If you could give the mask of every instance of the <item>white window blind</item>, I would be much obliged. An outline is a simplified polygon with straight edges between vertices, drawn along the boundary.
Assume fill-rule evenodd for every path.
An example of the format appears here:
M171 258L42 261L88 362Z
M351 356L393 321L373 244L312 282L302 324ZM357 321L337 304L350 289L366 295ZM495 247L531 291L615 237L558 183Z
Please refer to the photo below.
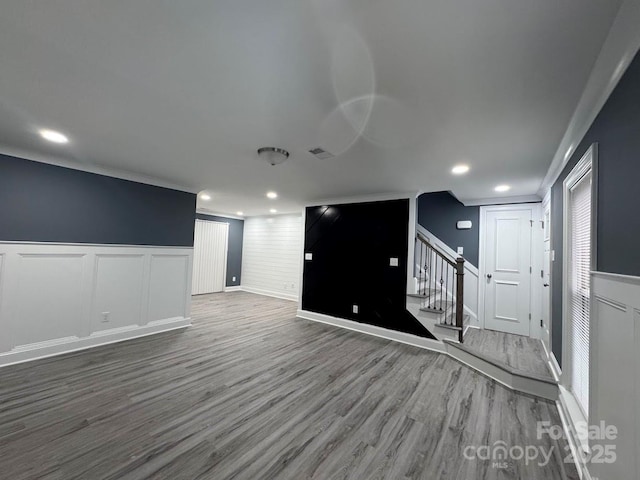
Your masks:
M569 289L569 322L570 326L569 339L571 382L571 389L584 411L588 416L589 394L589 349L590 305L591 235L591 186L592 176L590 169L569 189L569 244L570 248L568 285Z

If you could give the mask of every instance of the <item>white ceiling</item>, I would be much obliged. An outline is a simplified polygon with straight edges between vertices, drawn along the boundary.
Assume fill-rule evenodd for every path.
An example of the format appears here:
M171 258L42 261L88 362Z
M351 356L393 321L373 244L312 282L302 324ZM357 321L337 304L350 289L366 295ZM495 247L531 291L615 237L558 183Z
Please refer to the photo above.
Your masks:
M224 213L266 214L271 207L284 213L321 199L393 192L452 190L463 202L505 195L492 191L499 182L512 185L511 196L535 195L568 124L620 2L616 0L218 0L54 1L2 0L0 20L0 152L23 152L28 158L65 160L81 167L127 172L194 191L206 190L214 197L200 206ZM256 149L263 146L283 147L292 153L288 162L274 168L257 158ZM48 144L37 135L38 128L52 128L69 135L69 145ZM318 145L338 156L320 161L305 151ZM472 172L462 177L451 176L450 168L457 163L469 163ZM272 202L263 196L268 189L277 191L280 197Z

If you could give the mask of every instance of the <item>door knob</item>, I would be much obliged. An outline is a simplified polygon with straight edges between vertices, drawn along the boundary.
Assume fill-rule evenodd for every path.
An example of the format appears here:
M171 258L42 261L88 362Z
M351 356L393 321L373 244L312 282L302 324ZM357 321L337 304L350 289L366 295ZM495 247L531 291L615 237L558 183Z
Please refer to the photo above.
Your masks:
M486 275L487 279L491 279L492 278L492 274L488 274Z
M551 286L547 283L543 284L544 287L548 287Z

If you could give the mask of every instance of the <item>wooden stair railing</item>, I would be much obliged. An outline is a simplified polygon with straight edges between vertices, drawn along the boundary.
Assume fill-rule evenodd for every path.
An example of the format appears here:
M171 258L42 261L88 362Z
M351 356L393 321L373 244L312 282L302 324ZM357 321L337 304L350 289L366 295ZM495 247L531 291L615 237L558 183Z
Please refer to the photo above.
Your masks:
M418 281L418 294L426 299L425 310L434 313L441 313L440 325L447 327L454 327L458 332L458 342L463 343L464 317L464 258L460 257L453 259L438 249L426 238L418 232L417 239L419 243L416 262L419 262L416 274Z

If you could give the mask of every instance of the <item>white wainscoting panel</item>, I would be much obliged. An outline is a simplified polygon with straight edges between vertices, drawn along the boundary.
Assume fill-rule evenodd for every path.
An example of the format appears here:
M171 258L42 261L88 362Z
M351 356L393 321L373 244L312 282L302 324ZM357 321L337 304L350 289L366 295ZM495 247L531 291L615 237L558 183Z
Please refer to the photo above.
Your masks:
M640 278L597 272L593 272L592 305L590 323L591 332L590 343L590 411L589 424L596 425L603 421L608 425L615 425L618 430L618 439L612 442L596 440L593 444L615 444L617 459L612 463L592 463L588 466L591 477L603 479L623 479L640 478L640 409L640 326Z
M82 320L82 302L83 263L85 255L81 254L19 254L19 272L17 278L17 287L15 299L24 299L14 303L13 316L10 320L13 345L34 344L57 338L79 336Z
M245 220L244 229L242 273L242 288L247 291L294 300L298 299L300 284L300 270L302 251L302 215L281 215L269 217L250 217Z
M191 256L168 254L151 254L151 273L149 295L149 306L148 321L153 322L182 317L187 309L190 293L186 297L184 292L191 292L190 277L190 271Z
M192 248L33 243L0 242L0 366L29 360L187 326L190 324L190 277L192 265Z
M142 315L142 300L144 273L144 255L140 254L127 255L119 254L96 254L95 279L95 297L92 304L91 329L92 333L99 331L139 324Z

